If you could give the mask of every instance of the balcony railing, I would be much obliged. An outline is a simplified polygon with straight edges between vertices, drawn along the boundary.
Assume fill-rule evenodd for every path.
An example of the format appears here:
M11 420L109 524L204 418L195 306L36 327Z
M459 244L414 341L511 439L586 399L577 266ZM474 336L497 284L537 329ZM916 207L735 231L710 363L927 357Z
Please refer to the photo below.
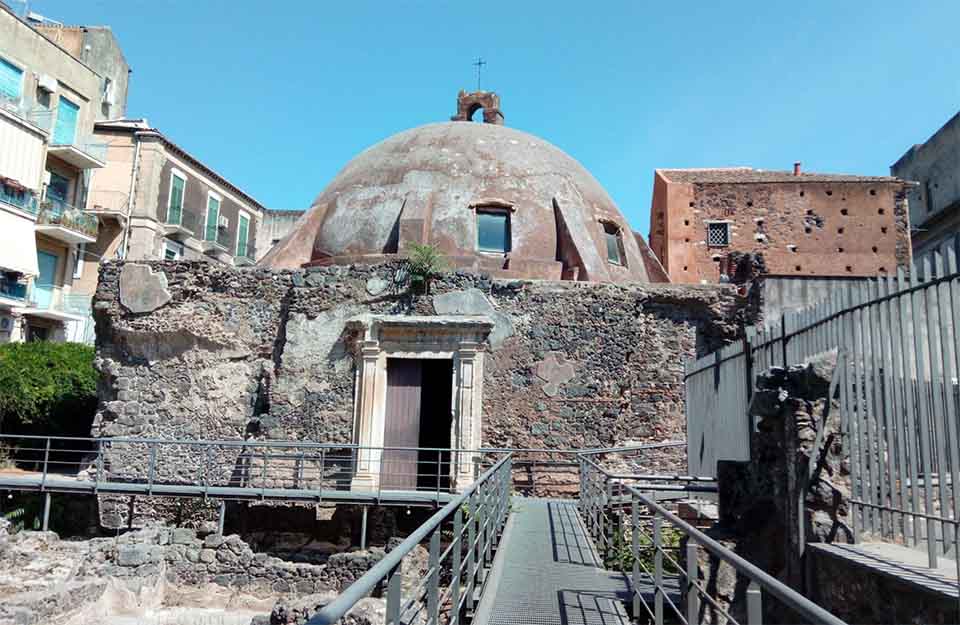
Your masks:
M240 243L237 247L235 256L238 261L246 261L250 263L255 263L256 251L254 243L249 241L244 244Z
M0 183L0 202L10 205L29 214L36 215L38 210L38 204L36 196L29 192L18 193L11 188Z
M164 232L167 237L183 241L189 238L199 238L202 234L202 225L199 225L199 218L197 214L183 207L177 211L171 211L168 207L164 225Z
M37 225L58 225L96 239L98 232L98 219L94 216L86 213L79 209L59 200L47 199L40 203L40 208L37 219Z
M26 300L28 289L27 283L9 280L0 280L0 297L7 299Z
M232 253L234 251L232 248L227 230L220 228L216 225L208 225L205 228L205 233L204 240L211 243L216 243Z
M89 315L91 310L91 295L66 293L61 286L45 285L39 285L34 283L30 289L27 303L31 309L80 316Z
M126 214L129 203L129 194L123 191L101 190L94 190L89 192L88 201L88 209L94 212Z
M21 98L12 99L4 95L0 94L0 108L11 113L44 131L49 132L52 126L53 113L51 110L43 109L30 108L26 106L26 102Z

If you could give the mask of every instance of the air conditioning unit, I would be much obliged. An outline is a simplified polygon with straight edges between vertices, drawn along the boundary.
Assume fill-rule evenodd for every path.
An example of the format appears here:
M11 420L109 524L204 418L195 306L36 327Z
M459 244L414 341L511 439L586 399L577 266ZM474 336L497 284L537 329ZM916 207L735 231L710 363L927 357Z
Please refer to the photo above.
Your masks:
M225 229L229 228L229 219L225 216L220 215L219 218L218 225L220 229Z
M46 74L36 74L38 89L51 93L57 92L57 81L53 76Z

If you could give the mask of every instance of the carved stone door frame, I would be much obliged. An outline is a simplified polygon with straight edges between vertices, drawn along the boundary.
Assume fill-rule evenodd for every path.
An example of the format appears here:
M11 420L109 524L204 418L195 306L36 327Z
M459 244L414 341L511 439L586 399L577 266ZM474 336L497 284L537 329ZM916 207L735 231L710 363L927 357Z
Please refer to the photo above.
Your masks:
M453 362L452 414L450 440L450 449L459 450L451 453L450 479L455 488L461 489L472 483L474 460L481 445L482 418L483 348L494 325L492 320L483 316L428 316L375 315L350 319L346 327L361 331L358 341L354 402L354 441L360 447L351 487L358 490L379 490L380 474L385 427L387 384L387 362L388 358L447 359Z

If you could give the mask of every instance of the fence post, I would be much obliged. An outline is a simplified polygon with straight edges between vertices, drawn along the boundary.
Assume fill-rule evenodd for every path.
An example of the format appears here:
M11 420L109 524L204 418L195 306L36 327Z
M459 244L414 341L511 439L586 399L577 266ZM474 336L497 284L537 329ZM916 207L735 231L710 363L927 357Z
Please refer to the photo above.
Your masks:
M431 535L429 546L429 580L427 584L427 622L431 625L438 625L439 621L439 592L440 546L441 530L438 526Z
M654 547L654 587L655 619L656 625L662 625L663 621L663 551L662 528L662 521L659 515L654 513L653 521Z
M361 531L360 536L360 550L366 550L366 546L368 518L368 512L369 506L364 505L366 506L362 506Z
M49 491L44 493L44 501L42 523L42 531L48 531L49 527L49 519L51 504L51 494Z
M51 439L47 436L45 447L44 459L43 464L43 470L41 482L41 490L43 490L45 486L45 482L47 477L49 461L49 456L51 444Z
M639 540L640 536L639 527L639 499L636 493L631 490L631 548L633 557L632 568L632 613L634 620L639 620L640 608L640 547Z
M103 464L103 443L102 439L97 439L97 465L95 485L95 492L99 490L99 487L102 480Z
M463 513L462 508L458 508L454 514L453 525L453 544L451 548L452 558L451 587L451 592L450 625L457 625L460 620L460 596L461 574L463 539Z
M157 443L150 444L150 449L148 459L148 494L152 494L152 488L155 474L156 464L156 457Z
M613 518L613 504L612 488L613 484L611 479L607 478L605 481L605 494L604 504L609 510L610 518L606 519L603 525L604 529L603 535L604 541L602 552L604 560L608 560L613 544L614 527ZM601 508L601 518L603 514L603 510Z
M402 560L393 571L390 576L388 583L385 621L387 625L400 625L400 615L403 574L402 565Z
M747 598L747 623L750 625L762 625L763 620L762 611L762 593L759 584L755 581L751 580L746 592Z
M698 623L699 604L698 567L698 545L691 536L687 536L688 541L686 547L687 613L687 623Z
M477 568L476 563L476 556L477 520L476 507L474 504L474 495L472 494L466 499L467 513L467 543L466 596L465 607L467 611L472 612L474 608L473 598Z

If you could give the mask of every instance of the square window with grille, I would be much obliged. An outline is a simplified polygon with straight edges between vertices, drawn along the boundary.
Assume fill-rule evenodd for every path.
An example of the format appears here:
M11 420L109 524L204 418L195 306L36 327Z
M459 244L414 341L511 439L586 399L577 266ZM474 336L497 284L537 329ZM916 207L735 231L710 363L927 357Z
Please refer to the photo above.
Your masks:
M725 222L707 222L707 244L711 247L725 247L730 245L730 224Z

